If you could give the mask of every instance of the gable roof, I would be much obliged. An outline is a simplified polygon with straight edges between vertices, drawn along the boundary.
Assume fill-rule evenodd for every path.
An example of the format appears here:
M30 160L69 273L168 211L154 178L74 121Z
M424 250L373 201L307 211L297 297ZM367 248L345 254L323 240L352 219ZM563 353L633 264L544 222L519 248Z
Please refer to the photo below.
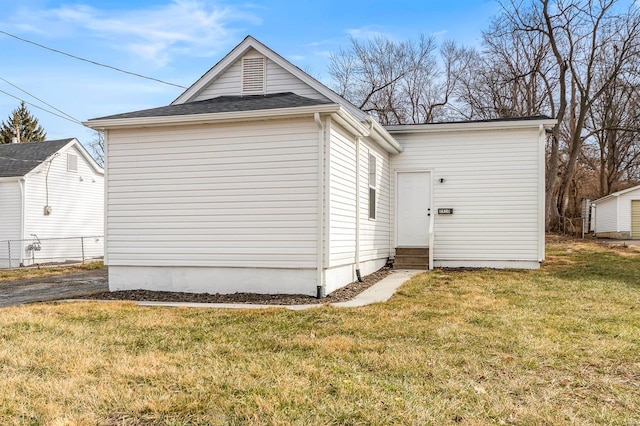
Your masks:
M640 190L640 185L638 185L623 190L612 193L593 201L593 203L599 203L615 197L619 197L621 195L638 190Z
M222 96L210 99L180 104L172 104L167 106L107 116L94 119L95 120L152 117L160 117L182 115L205 114L227 112L235 112L300 107L331 104L333 102L303 97L290 92L261 95L229 96Z
M233 49L222 59L193 84L175 100L174 100L171 105L186 103L191 101L209 85L213 81L224 72L247 52L252 49L256 50L262 55L266 57L330 100L342 106L361 121L365 119L367 115L357 107L320 82L251 36L249 34L244 40Z
M75 139L62 139L49 141L11 144L0 144L0 177L20 177L25 175L34 169L68 144Z
M85 158L98 173L103 173L103 171L75 138L67 138L69 139L52 140L39 142L35 142L12 144L0 144L0 178L9 177L23 177L36 168L41 164L66 147L73 144L77 145L81 153Z
M90 119L83 124L95 129L104 130L108 129L201 124L207 123L303 116L315 116L315 114L330 114L339 122L354 130L355 134L371 138L388 152L398 153L403 150L399 143L376 120L300 69L252 37L248 35L244 40L181 95L168 106ZM290 92L266 95L222 96L201 101L194 101L200 93L252 48L328 99L330 101L306 98Z

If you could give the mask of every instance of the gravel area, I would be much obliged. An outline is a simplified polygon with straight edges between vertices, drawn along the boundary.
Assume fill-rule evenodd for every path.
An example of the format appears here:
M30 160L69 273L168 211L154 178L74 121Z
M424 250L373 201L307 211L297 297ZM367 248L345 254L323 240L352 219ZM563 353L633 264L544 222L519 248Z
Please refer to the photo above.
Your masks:
M204 303L240 303L274 305L286 305L319 304L341 302L350 300L357 295L390 274L390 269L385 267L363 278L363 282L354 282L332 293L321 299L305 295L269 295L249 293L220 294L169 292L142 290L119 291L96 293L77 298L81 299L108 300L139 301L183 302Z

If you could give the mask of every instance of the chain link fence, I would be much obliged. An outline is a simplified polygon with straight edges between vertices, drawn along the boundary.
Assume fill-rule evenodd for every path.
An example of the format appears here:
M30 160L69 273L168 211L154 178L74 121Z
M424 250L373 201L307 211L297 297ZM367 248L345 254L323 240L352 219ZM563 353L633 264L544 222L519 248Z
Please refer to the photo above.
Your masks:
M12 268L37 265L73 262L84 262L88 260L103 258L104 252L104 241L103 236L88 236L61 238L39 238L34 235L32 239L14 240L0 240L0 268Z

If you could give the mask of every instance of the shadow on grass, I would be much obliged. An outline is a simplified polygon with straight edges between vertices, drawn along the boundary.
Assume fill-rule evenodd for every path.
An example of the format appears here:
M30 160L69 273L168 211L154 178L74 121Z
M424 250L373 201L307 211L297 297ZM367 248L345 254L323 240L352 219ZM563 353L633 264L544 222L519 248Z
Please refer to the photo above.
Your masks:
M640 253L632 248L623 246L613 247L601 247L594 244L582 244L577 247L565 245L549 247L547 254L548 261L543 264L543 270L556 277L573 281L596 280L600 281L613 280L623 283L634 288L640 288Z

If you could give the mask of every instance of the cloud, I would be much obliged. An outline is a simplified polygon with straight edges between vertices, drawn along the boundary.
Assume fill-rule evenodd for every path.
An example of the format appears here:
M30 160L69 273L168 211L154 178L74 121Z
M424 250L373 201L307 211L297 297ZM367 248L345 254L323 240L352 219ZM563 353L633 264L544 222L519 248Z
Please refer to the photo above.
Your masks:
M355 39L363 40L376 38L381 37L389 39L395 38L390 34L383 31L379 28L375 26L365 26L360 28L354 28L345 30L345 32Z
M249 10L240 7L222 6L212 1L186 0L174 0L165 4L146 9L110 10L101 9L85 4L64 5L50 9L30 10L23 8L16 12L13 22L20 22L19 27L22 31L36 31L40 33L45 27L49 34L99 39L117 49L124 50L137 57L160 66L165 65L179 55L185 55L205 57L214 55L227 48L229 39L237 39L237 31L243 27L261 25L261 19Z
M438 31L431 33L432 36L437 38L441 38L448 34L450 32L447 30L441 30L439 31Z

